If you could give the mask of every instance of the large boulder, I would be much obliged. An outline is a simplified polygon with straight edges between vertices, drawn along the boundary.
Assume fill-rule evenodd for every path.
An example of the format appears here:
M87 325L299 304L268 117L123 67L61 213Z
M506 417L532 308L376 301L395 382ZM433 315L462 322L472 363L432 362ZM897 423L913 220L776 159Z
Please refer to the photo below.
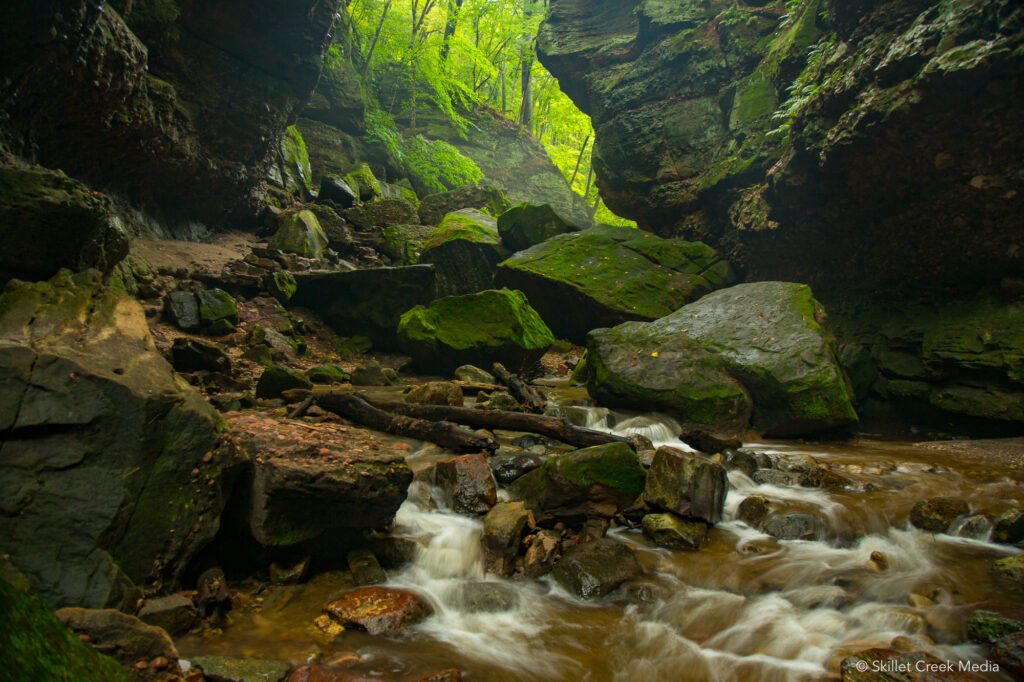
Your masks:
M118 218L112 213L109 199L57 171L33 167L28 168L0 166L0 238L5 246L0 256L0 278L47 279L63 268L78 270L93 268L108 272L129 253L129 240Z
M432 235L424 244L419 259L419 263L433 263L438 271L438 295L456 295L472 293L492 288L496 266L508 253L500 247L496 220L490 216L474 209L463 209L446 215Z
M282 251L313 259L320 259L329 241L321 226L315 213L307 208L295 211L291 210L282 213L278 218L278 229L268 242L270 246Z
M625 443L615 442L581 449L561 456L551 457L540 467L517 479L510 488L513 497L523 501L539 520L558 519L570 522L580 521L588 517L611 517L631 505L644 489L646 473L632 448Z
M392 224L384 227L380 236L382 244L377 248L400 265L412 265L418 263L425 244L434 233L436 227L416 224Z
M579 227L562 218L549 204L537 205L520 202L498 217L497 224L503 246L513 251L520 251L540 243L552 237L569 232L579 231Z
M243 413L227 417L228 434L242 453L252 462L251 474L246 479L247 489L243 511L251 536L266 547L286 547L313 540L325 548L334 543L344 546L364 530L386 527L405 498L412 474L400 455L353 444L351 430L325 423L314 433L287 420L263 415ZM363 440L372 439L368 433L359 430L358 437Z
M486 212L494 216L500 215L509 209L511 205L501 190L495 188L465 187L440 193L428 195L421 201L419 209L420 222L426 225L439 225L445 216L451 213L468 208Z
M587 230L556 236L514 255L499 265L495 280L499 285L524 291L558 336L581 343L590 329L613 326L630 320L653 320L664 316L707 293L732 282L734 277L731 267L712 249L699 242L666 240L645 231L620 227L600 226Z
M585 599L603 597L619 585L640 575L641 567L632 550L626 545L610 538L601 538L570 548L554 567L553 576L560 586L576 596Z
M428 307L418 306L403 314L398 325L399 346L411 355L415 363L425 371L449 376L456 368L466 363L489 367L498 361L513 371L527 370L535 364L555 340L549 329L521 292L501 289L460 296L451 296L435 300Z
M168 633L159 627L147 624L138 618L113 609L87 609L75 607L67 607L57 610L55 615L65 626L97 647L107 652L116 659L129 664L142 660L147 661L160 657L173 660L178 658L178 653Z
M724 433L742 433L748 426L752 410L752 402L746 389L726 368L720 359L688 336L664 331L646 323L628 322L613 328L594 330L587 335L584 373L589 393L602 405L632 409L654 410L669 413L686 424Z
M136 588L154 581L173 586L192 557L215 535L234 466L218 452L217 412L179 378L155 347L141 306L134 300L103 286L95 270L75 275L64 271L46 283L9 285L0 298L0 429L6 433L0 448L0 537L4 537L12 560L51 606L126 607L134 604ZM201 471L204 485L196 486L193 470Z
M726 495L729 487L726 472L722 465L698 454L690 453L664 445L656 451L651 467L647 475L643 499L650 505L672 512L680 516L695 518L713 524L721 520Z
M492 507L483 520L484 525L481 540L484 564L487 571L503 577L511 576L515 568L515 562L524 536L534 525L534 516L523 502L503 502Z
M358 229L366 231L376 227L381 227L393 224L409 224L416 223L418 219L416 207L405 198L383 198L344 210L342 214L344 218Z
M728 369L748 390L754 403L753 427L768 436L792 436L852 423L857 420L850 383L838 360L834 341L824 327L825 311L806 285L782 282L760 282L740 285L712 293L651 325L661 332L681 333L701 343L707 350L720 358Z
M416 265L406 267L359 270L347 272L299 273L295 275L298 289L291 301L293 305L311 309L324 319L335 331L346 336L359 335L369 337L375 346L384 349L396 347L395 334L401 315L415 305L426 304L435 299L435 271L432 265Z
M434 480L449 508L457 513L472 515L481 515L487 513L497 501L496 483L486 460L482 454L475 453L450 458L437 462L434 469Z

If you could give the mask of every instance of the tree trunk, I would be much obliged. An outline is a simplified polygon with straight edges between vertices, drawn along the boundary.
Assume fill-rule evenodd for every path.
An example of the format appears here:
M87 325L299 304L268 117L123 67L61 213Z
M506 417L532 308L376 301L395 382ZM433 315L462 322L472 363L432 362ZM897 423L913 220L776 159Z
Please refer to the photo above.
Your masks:
M368 69L372 61L373 53L380 37L383 25L392 4L392 0L387 0L384 6L381 17L376 28L373 40L360 70L360 76L365 76Z
M450 49L450 40L454 35L457 27L458 15L464 0L448 0L448 11L440 54L442 63L446 62Z

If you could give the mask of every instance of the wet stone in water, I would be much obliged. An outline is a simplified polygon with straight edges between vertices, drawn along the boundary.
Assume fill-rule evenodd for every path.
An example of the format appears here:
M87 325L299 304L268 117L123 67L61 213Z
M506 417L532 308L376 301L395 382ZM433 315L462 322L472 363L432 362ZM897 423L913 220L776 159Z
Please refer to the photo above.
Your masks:
M707 541L708 526L704 522L687 519L682 519L670 513L650 514L644 517L642 524L644 535L652 540L656 545L670 549L687 550L698 550Z
M954 521L958 518L967 515L970 511L967 503L960 499L948 497L937 497L919 501L910 511L910 521L913 526L926 531L936 533L942 533L947 532Z
M632 550L627 546L615 540L604 538L576 546L567 551L561 560L555 566L553 576L564 589L581 598L588 599L605 596L619 585L640 575L642 570Z
M373 635L389 635L396 634L429 616L432 612L430 605L413 592L394 588L365 587L349 593L325 607L324 611L345 627L355 627L363 629Z
M826 533L826 528L822 520L812 514L802 513L791 513L782 515L770 515L764 523L762 529L765 533L781 540L820 540L824 538Z
M372 585L386 582L387 577L374 554L369 550L364 548L350 551L347 555L348 565L356 584L362 586Z
M490 613L515 610L519 602L518 594L512 586L499 582L476 581L459 583L451 603L460 611L468 613Z

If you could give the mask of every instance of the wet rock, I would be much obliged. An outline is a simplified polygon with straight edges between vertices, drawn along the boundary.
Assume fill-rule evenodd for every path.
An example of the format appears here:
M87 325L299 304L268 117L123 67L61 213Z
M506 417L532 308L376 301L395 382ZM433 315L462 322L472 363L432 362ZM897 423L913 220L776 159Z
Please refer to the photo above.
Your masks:
M336 175L327 175L322 178L318 196L318 202L331 202L337 205L343 209L350 208L356 204L358 197L355 191L346 183L344 179Z
M755 529L760 528L761 524L771 511L771 506L767 497L759 495L745 497L741 502L737 511L737 518Z
M533 515L522 502L503 502L494 506L485 516L483 532L481 539L485 569L489 572L504 577L512 575L521 542L524 536L534 525Z
M141 659L147 661L160 656L170 659L178 659L178 653L169 635L162 629L145 623L137 617L128 615L112 609L102 609L98 610L70 607L57 610L55 615L64 625L77 634L87 636L91 644L120 661L133 663Z
M186 373L202 371L230 372L232 364L230 359L220 345L194 338L186 337L179 337L174 340L171 349L171 361L176 371Z
M1018 678L1024 677L1024 632L1019 632L1001 637L993 643L990 653L990 658L1000 666L1000 670L1006 671Z
M489 463L492 472L498 484L505 486L511 485L516 480L522 476L540 467L543 460L537 456L525 453L503 454L499 453L492 456Z
M706 541L708 532L708 525L700 521L682 519L670 513L647 514L643 519L642 526L644 535L650 539L658 546L680 550L699 550Z
M584 599L603 597L620 584L639 576L642 570L633 552L628 546L611 539L604 538L575 546L568 550L554 568L552 574L558 584L575 596Z
M561 535L558 531L547 529L539 530L535 535L527 537L528 545L523 564L523 572L526 577L536 579L550 572L559 557L562 541Z
M385 566L398 568L414 560L423 548L422 543L410 537L387 535L370 537L368 541L369 547L374 554Z
M231 596L223 570L217 566L204 571L197 579L195 603L202 617L209 617L215 612L225 612L230 611L233 605Z
M405 496L413 475L400 455L372 447L372 437L365 431L355 442L349 428L329 423L319 424L316 431L310 431L283 418L244 413L226 416L228 432L239 451L253 461L245 511L246 521L253 538L265 546L285 547L316 539L323 547L346 542L354 529L365 530L388 526Z
M282 682L291 668L290 664L284 661L255 658L236 658L216 656L196 656L191 659L192 664L202 670L207 680L214 682Z
M306 578L308 573L311 559L308 556L290 565L282 565L278 562L271 563L269 570L270 579L272 584L277 585L294 585L302 583Z
M547 459L540 468L517 479L510 488L511 494L522 501L541 519L560 519L568 521L580 521L590 516L610 518L630 505L642 491L647 475L640 465L635 452L625 443L611 443L577 450L567 454Z
M827 529L823 521L816 516L806 513L791 513L787 514L770 514L762 525L761 530L765 533L781 540L820 540L825 537Z
M164 311L166 316L175 326L185 331L200 329L201 323L199 312L199 306L194 293L185 291L175 291L167 294L164 298Z
M283 304L289 301L295 293L297 289L297 284L294 277L290 272L284 271L280 271L265 275L262 281L263 286L271 296Z
M980 514L977 514L964 518L954 523L950 530L952 534L962 537L983 540L987 539L992 528L992 524L986 516Z
M155 599L147 599L138 613L138 618L145 623L162 629L172 636L188 631L196 621L198 614L191 598L179 593Z
M34 280L51 278L62 268L77 270L95 268L107 274L129 253L129 239L118 218L113 214L109 198L66 176L62 172L36 167L2 166L0 170L0 236L5 246L0 258L0 276L5 280L12 277Z
M360 586L374 585L386 582L387 576L371 550L363 548L350 551L346 558L355 583Z
M494 288L494 275L497 265L508 253L499 244L498 230L494 218L474 209L463 209L446 215L428 240L424 244L418 262L434 264L437 274L437 291L439 296L456 296L474 293Z
M220 289L204 289L195 293L199 308L199 313L202 326L212 331L226 323L232 329L239 323L239 316L237 306L233 297L225 291Z
M712 290L732 282L733 276L730 266L711 248L701 243L663 239L643 230L608 226L601 226L578 232L559 235L515 254L500 264L495 280L499 285L524 291L557 336L581 344L590 330L601 327L611 327L630 320L652 320L663 317Z
M503 246L513 251L521 251L552 237L569 232L579 231L579 227L565 220L548 204L538 205L519 203L500 215L497 221L498 230Z
M679 434L679 439L686 444L704 454L716 454L726 450L739 448L742 444L741 439L730 436L717 435L708 431L696 429L688 429Z
M393 383L386 375L382 366L375 360L371 359L360 365L353 370L350 376L351 383L355 386L387 386Z
M314 384L319 384L323 385L335 383L344 383L349 380L349 375L344 372L341 368L333 364L325 364L306 369L305 376Z
M978 609L971 614L967 621L966 628L968 638L975 643L990 645L1005 636L1024 631L1024 623L1000 615L994 612L982 609Z
M967 503L961 499L949 497L935 497L920 501L914 505L910 512L910 521L913 526L932 533L946 533L957 518L968 515L970 510Z
M461 296L450 296L433 301L429 306L417 306L402 315L398 327L398 341L401 348L411 356L418 367L427 372L447 375L465 361L490 367L498 361L514 373L531 369L555 340L549 329L521 292L494 289Z
M428 303L436 298L435 273L433 265L413 265L408 267L366 269L362 270L296 274L298 289L291 302L292 306L305 307L318 314L335 331L345 336L364 336L370 338L375 347L387 349L396 347L395 332L401 315L414 306Z
M465 613L494 613L511 611L517 609L519 602L519 596L515 589L509 584L502 582L493 582L477 581L475 582L463 582L459 584L452 601L455 608Z
M719 464L705 457L666 446L657 449L651 468L648 472L644 492L644 499L648 504L674 513L680 516L691 517L713 524L721 520L728 483L725 469Z
M456 368L452 375L457 379L466 382L474 383L495 384L496 380L494 376L488 372L476 366L467 364Z
M0 429L5 433L0 471L0 534L12 548L13 561L51 606L130 607L136 602L136 586L155 579L173 586L194 554L215 535L235 465L220 456L207 466L202 460L218 445L217 411L175 375L170 364L155 348L143 310L136 301L103 285L95 271L72 275L65 271L47 283L9 283L0 296ZM198 467L212 483L196 491L190 472ZM174 508L177 513L145 513Z
M477 402L472 406L476 409L508 411L522 411L523 407L516 399L507 392L500 391L496 391L490 394L484 394L482 391L477 397ZM485 398L482 402L481 403L481 398Z
M450 508L458 513L475 515L487 513L497 501L495 482L486 460L482 454L477 453L450 458L438 462L435 467L434 482L441 490Z
M1024 554L1019 554L996 560L993 565L997 573L1019 584L1024 584Z
M311 380L297 370L278 365L271 365L264 370L256 384L255 393L257 398L271 399L280 398L285 391L295 389L312 389L313 384Z
M426 196L422 201L419 208L420 222L425 225L438 225L446 215L459 210L469 208L487 212L493 216L499 216L506 212L511 206L501 189L481 187L466 187L450 191Z
M379 200L363 204L343 211L343 217L357 229L363 231L394 224L412 224L418 221L417 208L405 198L384 198Z
M758 484L779 486L784 487L793 487L800 486L809 479L805 476L795 472L786 472L773 469L760 469L751 474L751 479Z
M365 587L349 593L324 607L324 611L345 627L357 627L365 630L372 635L393 635L422 620L432 613L432 609L428 603L413 592L394 588Z
M277 230L268 242L269 246L285 253L291 253L305 258L316 259L322 258L328 241L316 215L308 209L291 209L282 213L277 219Z
M727 449L722 452L723 455L722 462L726 468L730 470L735 469L739 470L750 477L758 467L757 461L754 455L748 451L743 449Z
M1017 544L1024 541L1024 512L1018 511L1014 511L1002 515L996 519L992 531L992 541L1005 544Z
M323 255L329 259L333 259L328 249L338 253L348 253L352 251L354 246L354 241L352 233L348 224L335 209L330 206L321 204L309 205L309 210L316 215L327 241L327 247ZM338 261L339 269L353 269L352 265L347 268L344 262ZM288 264L286 259L282 259L284 266Z
M459 407L463 407L463 395L462 390L457 384L450 382L429 382L412 387L404 397L405 402L418 404L435 405L445 405Z
M689 425L739 433L747 429L753 405L746 390L725 368L722 362L698 343L684 334L660 332L648 324L631 322L609 329L596 329L586 336L586 362L588 369L587 391L600 405L666 412L682 420Z
M359 197L361 201L371 201L382 196L382 188L380 182L375 176L368 164L362 163L343 177L344 181Z
M824 466L819 466L808 474L802 479L801 484L825 489L831 491L838 491L852 489L864 489L859 484L844 475Z

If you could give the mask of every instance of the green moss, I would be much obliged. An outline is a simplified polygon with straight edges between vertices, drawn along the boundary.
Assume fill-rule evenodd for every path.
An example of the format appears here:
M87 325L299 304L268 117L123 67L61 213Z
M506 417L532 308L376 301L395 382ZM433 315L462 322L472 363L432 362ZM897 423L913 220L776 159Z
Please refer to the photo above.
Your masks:
M640 464L636 454L630 446L624 443L611 443L578 450L563 457L549 459L544 466L554 470L571 481L581 486L602 485L621 491L630 498L635 498L642 492L646 483L646 473Z
M114 659L100 654L79 639L59 622L51 611L33 594L20 576L15 575L9 566L0 567L0 667L6 680L73 680L77 682L120 682L129 679Z
M310 161L307 147L300 131L294 125L287 128L283 137L281 147L287 173L298 183L304 185L306 189L310 189L311 177Z
M477 219L467 210L447 214L423 246L424 251L430 250L450 241L458 240L497 245L498 241L497 227Z
M373 173L368 164L363 163L343 177L345 181L360 197L364 201L375 197L379 197L383 195L382 189L379 181Z
M329 242L320 224L316 214L309 210L288 211L281 215L278 220L279 227L277 231L268 242L271 247L308 258L318 259L323 256L323 251L327 246Z
M777 103L776 88L768 75L763 71L755 71L741 86L735 97L731 118L731 128L742 128L749 127L755 123L765 119L775 110Z

